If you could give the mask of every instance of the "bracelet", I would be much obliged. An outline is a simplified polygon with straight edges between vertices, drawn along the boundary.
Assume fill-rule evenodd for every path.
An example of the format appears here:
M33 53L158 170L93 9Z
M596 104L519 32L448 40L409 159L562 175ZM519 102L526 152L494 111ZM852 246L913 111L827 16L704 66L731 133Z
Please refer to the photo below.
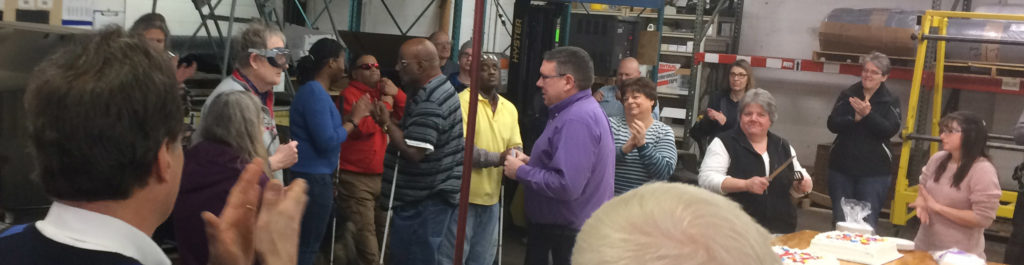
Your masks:
M351 118L345 121L346 122L350 123L352 124L354 128L358 129L359 127L358 123L354 122L354 120L352 120Z

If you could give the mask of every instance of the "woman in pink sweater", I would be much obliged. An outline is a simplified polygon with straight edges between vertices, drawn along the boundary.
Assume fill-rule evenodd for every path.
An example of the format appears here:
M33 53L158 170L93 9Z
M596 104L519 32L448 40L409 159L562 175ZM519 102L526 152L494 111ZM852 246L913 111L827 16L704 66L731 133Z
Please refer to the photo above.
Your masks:
M916 200L910 206L917 209L917 214L922 223L915 239L916 249L927 251L945 250L954 247L985 258L983 230L995 219L1001 191L996 170L988 158L986 143L988 133L983 120L973 113L964 111L959 111L948 115L940 120L942 150L931 157L921 173L919 194Z

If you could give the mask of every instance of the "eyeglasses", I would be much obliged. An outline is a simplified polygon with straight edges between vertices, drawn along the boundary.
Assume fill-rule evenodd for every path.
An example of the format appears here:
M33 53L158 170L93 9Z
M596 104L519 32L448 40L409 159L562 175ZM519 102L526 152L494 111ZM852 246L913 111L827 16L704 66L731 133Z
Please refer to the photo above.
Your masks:
M735 79L736 78L747 78L748 76L748 74L746 73L740 73L730 72L729 75L730 77Z
M270 65L279 68L286 68L287 64L288 56L290 52L288 49L279 47L280 48L264 49L249 49L248 51L251 53L257 54L265 57Z
M363 64L356 66L360 69L365 70L376 69L380 69L380 67L378 63L371 63L373 64L368 63L367 64Z
M961 133L962 131L961 129L945 128L941 129L940 130L940 134L954 134Z
M398 68L400 69L405 67L409 65L412 62L417 60L409 60L401 59L403 60L399 60L399 61L396 68Z
M546 80L552 78L558 78L567 76L567 74L559 74L551 76L547 76L547 75L542 74L541 73L540 78Z
M876 76L881 75L883 74L879 71L873 70L863 69L862 72L862 74L866 74Z

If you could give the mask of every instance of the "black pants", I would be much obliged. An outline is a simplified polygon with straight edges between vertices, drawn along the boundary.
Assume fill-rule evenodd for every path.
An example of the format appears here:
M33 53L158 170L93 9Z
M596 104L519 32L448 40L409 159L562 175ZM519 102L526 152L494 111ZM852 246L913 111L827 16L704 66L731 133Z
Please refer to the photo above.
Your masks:
M1013 228L1005 249L1004 263L1010 265L1024 265L1024 215L1024 192L1018 192L1017 203L1014 210L1015 216L1012 222L1013 224Z
M549 254L554 265L570 265L570 260L575 240L579 230L572 228L558 225L530 224L528 227L528 237L525 261L525 265L549 265Z

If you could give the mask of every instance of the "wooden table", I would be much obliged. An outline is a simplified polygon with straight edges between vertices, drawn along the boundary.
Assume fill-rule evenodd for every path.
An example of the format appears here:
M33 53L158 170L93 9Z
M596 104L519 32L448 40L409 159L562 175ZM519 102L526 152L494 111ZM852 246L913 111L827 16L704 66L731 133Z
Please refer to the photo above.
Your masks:
M771 244L793 248L806 249L808 248L812 239L821 232L806 230L780 236L772 240ZM927 252L914 250L916 251L898 251L905 256L892 262L886 263L886 265L937 265L933 258ZM853 265L860 264L840 260L840 264L847 265ZM988 262L987 264L994 265L1000 265L1001 263Z

